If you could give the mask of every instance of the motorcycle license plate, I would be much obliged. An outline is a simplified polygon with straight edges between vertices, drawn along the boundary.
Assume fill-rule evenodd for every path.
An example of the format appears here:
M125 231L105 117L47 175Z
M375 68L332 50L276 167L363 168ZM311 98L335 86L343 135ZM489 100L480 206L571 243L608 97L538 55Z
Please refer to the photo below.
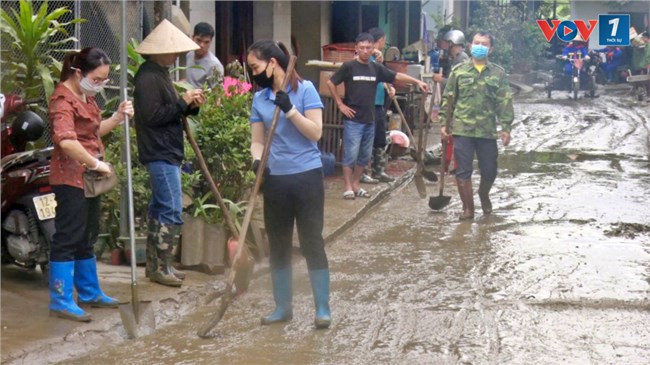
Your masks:
M48 194L34 197L33 200L39 220L45 220L55 218L56 213L55 209L57 205L54 192L50 194Z

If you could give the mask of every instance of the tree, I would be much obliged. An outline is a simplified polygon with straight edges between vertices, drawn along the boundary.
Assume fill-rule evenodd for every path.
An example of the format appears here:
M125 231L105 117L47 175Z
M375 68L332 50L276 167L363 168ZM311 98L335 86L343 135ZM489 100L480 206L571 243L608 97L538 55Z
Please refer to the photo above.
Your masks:
M529 71L548 45L534 19L529 19L520 6L504 6L497 2L482 0L477 8L472 14L468 31L469 38L478 31L486 31L494 36L494 48L490 56L490 60L502 66L508 71L524 72Z

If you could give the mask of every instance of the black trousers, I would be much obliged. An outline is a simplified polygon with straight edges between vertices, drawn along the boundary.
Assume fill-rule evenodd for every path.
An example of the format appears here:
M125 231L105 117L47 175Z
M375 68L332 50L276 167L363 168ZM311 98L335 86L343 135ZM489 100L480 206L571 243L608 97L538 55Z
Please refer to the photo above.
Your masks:
M264 215L265 227L269 238L270 252L270 263L272 269L282 269L291 265L292 245L294 221L297 227L301 252L305 259L309 270L328 269L328 262L324 247L324 241L322 236L324 216L324 189L322 168L291 175L267 175L264 184Z
M57 262L80 260L88 259L94 256L93 246L97 239L99 231L100 205L101 197L91 198L85 198L83 189L65 185L56 185L52 187L56 197L57 205L56 209L55 226L56 231L53 237L52 247L50 247L50 261Z
M375 105L375 135L373 143L373 148L385 148L387 144L386 141L386 133L387 115L384 106L379 106Z
M497 141L494 139L474 138L454 135L454 152L458 165L456 169L456 178L463 180L471 179L473 168L474 155L476 154L479 164L479 169L482 182L491 186L496 179L498 166L497 165L498 152Z

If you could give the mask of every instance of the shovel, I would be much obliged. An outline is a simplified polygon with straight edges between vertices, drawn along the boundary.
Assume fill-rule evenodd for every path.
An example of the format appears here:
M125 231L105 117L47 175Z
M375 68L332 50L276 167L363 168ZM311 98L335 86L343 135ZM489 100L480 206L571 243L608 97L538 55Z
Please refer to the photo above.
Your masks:
M245 242L246 235L249 227L258 192L261 186L263 177L275 131L277 126L280 113L280 108L276 106L270 127L267 134L263 151L257 171L254 185L251 193L242 225L241 234L239 242ZM223 317L228 306L232 300L232 289L238 267L239 267L246 245L244 244L239 244L236 251L230 272L228 276L224 295L221 296L221 300L217 310L197 332L197 335L202 338L206 338L208 334L219 322ZM289 62L285 76L280 88L281 90L285 90L291 76L295 67L296 60L296 56L291 56Z
M131 275L131 303L123 303L119 304L119 309L121 318L128 337L132 339L144 335L152 334L155 329L155 318L151 301L139 301L138 288L136 276L136 258L133 197L132 180L131 155L129 117L125 116L124 127L126 164L128 207L129 237L130 251ZM123 88L124 100L127 100L127 89Z
M444 186L445 164L444 151L446 151L447 145L447 139L443 139L442 144L443 158L441 158L440 170L439 189L439 196L433 196L429 198L429 207L433 210L440 210L447 206L450 202L451 198L452 197L443 195ZM453 95L447 95L446 115L446 119L445 124L447 133L450 133L450 128L452 116L453 102Z
M412 144L417 150L417 144L415 143L415 139L413 135L409 125L405 117L399 104L395 98L392 98L392 102L401 118L403 124L407 132L409 138L411 146ZM427 171L423 169L422 174L423 177L430 181L436 181L437 177L433 174L431 174ZM426 191L424 191L425 197L426 195ZM417 182L416 183L416 187L418 187Z
M125 156L127 183L128 214L131 273L131 303L120 303L119 308L121 319L124 327L129 338L136 338L143 335L151 334L155 329L155 318L151 301L140 301L139 299L136 275L136 259L135 236L133 192L132 173L129 118L125 115L124 127L125 147ZM120 84L123 95L123 100L128 100L127 85L127 61L126 2L121 2L121 39L122 43L121 62L121 75Z
M237 245L239 240L239 232L230 214L228 214L228 208L225 203L209 170L202 153L193 135L186 117L183 117L183 122L186 135L193 149L199 163L200 168L205 179L208 181L211 191L224 215L225 222L231 234L227 246ZM242 245L245 246L243 254L244 258L240 260L243 264L238 267L235 281L236 283L237 295L241 294L247 290L250 279L248 274L252 271L254 263L247 245ZM231 268L235 268L234 262L231 262Z
M421 198L426 198L427 194L426 187L422 174L423 168L424 168L423 161L424 146L425 124L424 119L427 118L425 111L425 107L426 101L425 95L423 93L418 119L418 139L416 157L416 162L417 162L415 174L414 179L418 193Z
M396 99L392 97L392 101L396 108L401 118L406 130L411 144L415 147L418 152L416 155L416 162L419 167L419 146L415 143L413 134L407 121ZM422 198L426 197L426 187L423 179L422 178L422 173L418 174L417 170L414 178L416 186L418 193Z

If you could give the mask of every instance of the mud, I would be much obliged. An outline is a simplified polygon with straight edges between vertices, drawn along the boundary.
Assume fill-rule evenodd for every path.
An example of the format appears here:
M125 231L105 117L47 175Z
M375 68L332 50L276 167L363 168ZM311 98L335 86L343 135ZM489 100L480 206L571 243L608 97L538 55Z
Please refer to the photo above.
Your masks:
M231 305L210 339L198 339L196 330L216 309L217 301L210 306L182 304L197 303L218 287L200 292L182 292L159 309L165 319L155 334L128 342L109 337L89 339L106 343L83 357L45 356L23 359L23 363L103 364L114 363L143 364L585 364L650 364L650 236L647 225L650 220L649 118L646 104L635 104L623 92L594 99L572 100L547 99L539 92L517 99L512 145L500 148L499 175L491 193L495 213L483 217L477 198L477 218L471 222L457 222L461 206L452 176L446 179L445 193L452 196L451 204L439 213L427 208L427 199L420 199L413 183L400 187L327 247L332 276L331 281L332 328L325 330L313 329L313 299L304 260L294 259L294 319L289 323L261 327L258 320L273 308L270 278L266 274L253 281L248 293ZM430 195L437 194L436 183L426 183ZM472 177L476 191L479 179Z

